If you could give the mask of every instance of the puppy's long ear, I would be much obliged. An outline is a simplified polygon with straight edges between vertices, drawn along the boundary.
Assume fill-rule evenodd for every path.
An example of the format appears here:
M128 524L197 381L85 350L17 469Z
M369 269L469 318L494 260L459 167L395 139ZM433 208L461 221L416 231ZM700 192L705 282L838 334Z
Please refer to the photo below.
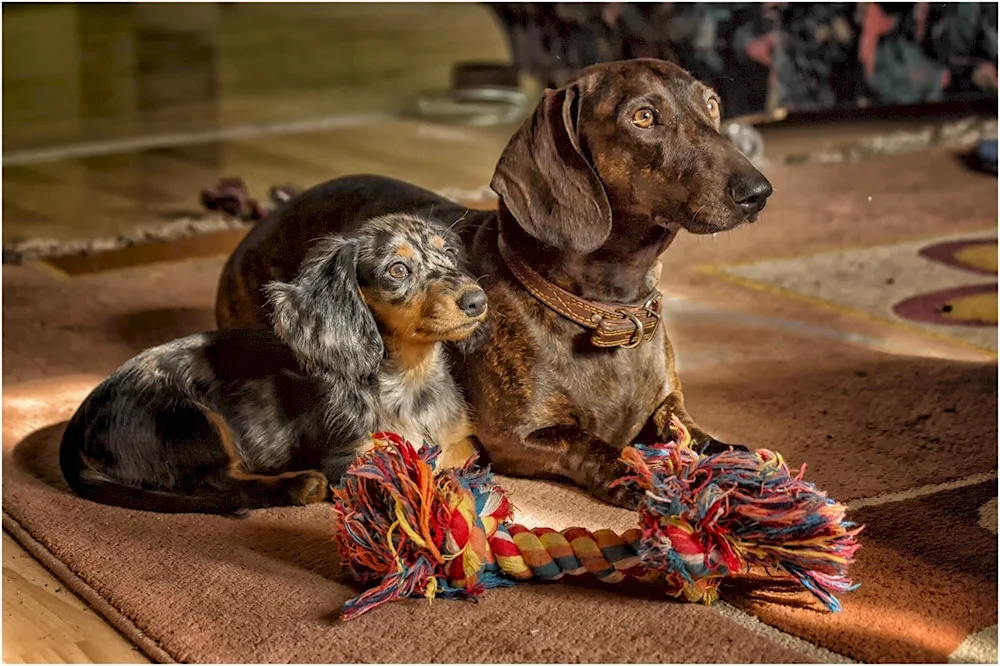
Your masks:
M313 251L291 283L272 282L264 287L270 302L272 322L276 335L288 345L306 368L334 372L356 378L371 377L377 370L385 350L374 318L362 297L357 278L357 247L354 241L336 237L322 243Z
M610 233L612 221L609 201L600 179L582 152L574 109L579 90L574 84L558 90L547 90L532 115L511 138L500 158L490 185L501 198L523 229L542 242L565 251L589 253L601 246Z

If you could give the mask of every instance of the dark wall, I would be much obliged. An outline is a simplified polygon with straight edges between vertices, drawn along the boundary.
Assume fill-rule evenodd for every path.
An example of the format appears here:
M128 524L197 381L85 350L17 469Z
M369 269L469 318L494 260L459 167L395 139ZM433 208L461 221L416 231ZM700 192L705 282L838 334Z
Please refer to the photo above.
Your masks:
M721 92L727 118L782 108L799 111L996 97L997 83L997 3L635 3L502 3L490 5L509 35L516 65L553 87L561 84L575 70L597 62L636 57L655 57L675 61Z

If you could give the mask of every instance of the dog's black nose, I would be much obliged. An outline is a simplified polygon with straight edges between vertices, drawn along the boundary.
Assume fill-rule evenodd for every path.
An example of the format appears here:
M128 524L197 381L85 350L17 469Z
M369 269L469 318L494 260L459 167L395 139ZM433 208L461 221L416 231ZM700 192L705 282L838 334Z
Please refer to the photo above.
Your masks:
M487 303L487 297L484 291L480 289L477 289L468 291L461 296L458 301L458 305L471 319L480 316L485 311Z
M730 197L740 206L746 216L750 216L759 212L765 207L766 201L773 191L770 183L760 172L753 170L752 172L735 174L730 178L728 185Z

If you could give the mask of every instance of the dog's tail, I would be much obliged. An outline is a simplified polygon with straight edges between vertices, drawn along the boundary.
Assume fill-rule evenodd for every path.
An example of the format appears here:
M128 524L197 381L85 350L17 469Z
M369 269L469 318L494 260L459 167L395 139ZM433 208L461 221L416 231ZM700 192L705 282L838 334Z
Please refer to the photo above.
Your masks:
M163 513L196 513L226 515L236 515L244 509L238 501L221 495L188 496L160 490L145 489L118 483L110 479L99 477L99 473L91 471L93 476L86 472L76 477L67 476L67 481L72 489L82 498L103 504L116 506L129 509Z
M226 493L217 488L205 488L213 494L193 495L184 495L167 491L142 488L122 483L97 470L87 459L78 444L80 433L75 433L74 420L68 425L60 446L60 465L63 476L71 489L82 498L99 503L130 509L164 513L202 513L224 515L234 515L240 513L245 507L240 493Z

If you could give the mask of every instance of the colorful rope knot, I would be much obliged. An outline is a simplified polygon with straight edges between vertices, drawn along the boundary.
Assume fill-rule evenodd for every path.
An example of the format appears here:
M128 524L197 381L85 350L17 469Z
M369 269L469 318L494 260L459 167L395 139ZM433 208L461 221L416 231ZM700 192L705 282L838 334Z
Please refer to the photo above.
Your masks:
M630 578L659 583L669 595L707 604L716 600L721 580L760 564L771 574L795 578L833 612L841 608L834 594L854 589L846 572L859 546L855 537L863 529L845 520L845 508L802 479L805 467L793 476L780 456L770 451L733 451L702 457L692 449L686 427L674 420L674 442L626 448L621 456L631 473L615 483L633 484L644 492L636 527L619 535L610 530L529 528L513 523L513 506L505 491L493 482L491 471L470 460L461 468L436 471L437 446L416 447L393 433L373 434L374 447L355 462L339 485L333 489L334 536L344 567L355 579L373 587L346 603L340 617L349 620L389 601L414 596L475 599L486 590L532 579L551 580L588 573L609 584Z

